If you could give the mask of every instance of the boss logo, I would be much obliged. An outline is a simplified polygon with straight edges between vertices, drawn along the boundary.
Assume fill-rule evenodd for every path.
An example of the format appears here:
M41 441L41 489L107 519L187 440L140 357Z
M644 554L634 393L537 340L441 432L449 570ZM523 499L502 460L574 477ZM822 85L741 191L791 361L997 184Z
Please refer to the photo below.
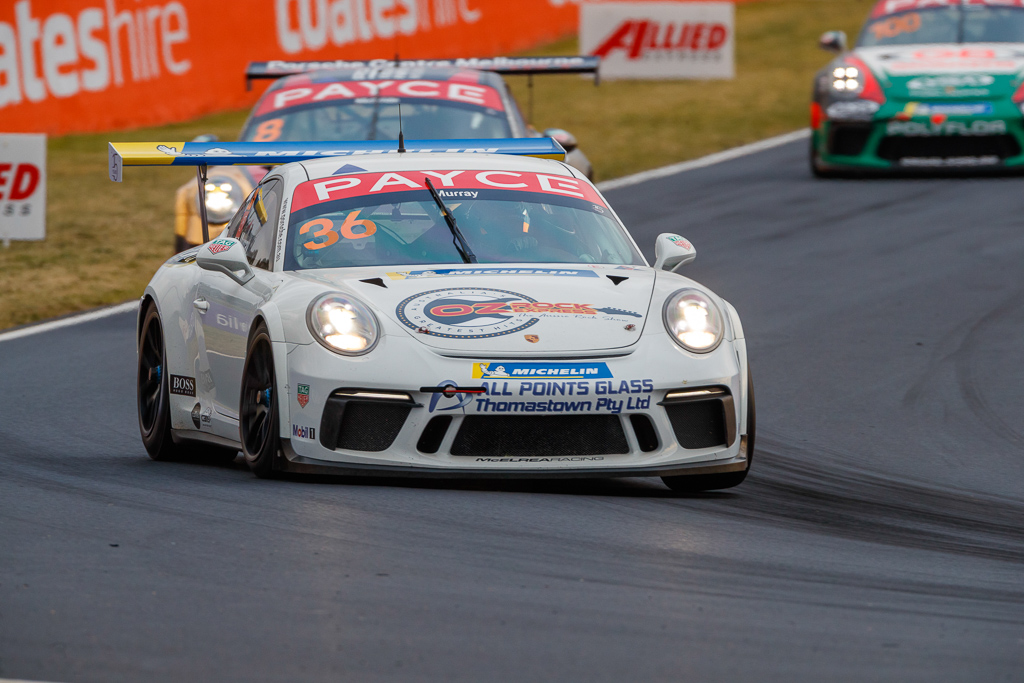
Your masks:
M195 384L195 380L189 377L169 375L169 389L172 394L195 397L196 393Z

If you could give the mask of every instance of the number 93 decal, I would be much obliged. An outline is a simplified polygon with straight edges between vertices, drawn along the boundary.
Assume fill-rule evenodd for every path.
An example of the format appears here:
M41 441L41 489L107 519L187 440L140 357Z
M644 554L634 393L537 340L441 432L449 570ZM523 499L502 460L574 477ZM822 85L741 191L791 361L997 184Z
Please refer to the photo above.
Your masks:
M311 233L312 239L302 244L305 249L316 250L335 245L342 236L348 240L358 240L374 235L378 227L370 220L357 218L360 211L356 210L348 214L341 226L336 226L336 222L326 218L319 218L304 223L299 229L299 234L304 235ZM360 232L355 231L356 227L361 228Z

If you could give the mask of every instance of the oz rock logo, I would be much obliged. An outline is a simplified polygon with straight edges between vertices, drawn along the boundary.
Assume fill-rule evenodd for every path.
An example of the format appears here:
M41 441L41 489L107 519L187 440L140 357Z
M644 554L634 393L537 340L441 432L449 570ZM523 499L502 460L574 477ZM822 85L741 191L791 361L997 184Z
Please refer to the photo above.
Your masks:
M401 302L395 311L401 323L414 330L445 338L466 339L490 338L515 333L533 326L543 317L571 317L577 320L596 320L608 315L611 319L642 318L640 313L610 307L600 308L584 303L557 303L541 302L516 292L489 288L465 288L438 289L414 295Z
M445 288L426 292L407 298L398 305L396 312L401 323L414 330L429 328L431 335L447 338L464 339L490 338L515 333L535 325L539 320L536 313L514 312L507 304L516 302L534 304L536 300L516 292L487 288Z
M233 243L227 240L215 240L209 244L208 248L211 254L217 254L230 249Z

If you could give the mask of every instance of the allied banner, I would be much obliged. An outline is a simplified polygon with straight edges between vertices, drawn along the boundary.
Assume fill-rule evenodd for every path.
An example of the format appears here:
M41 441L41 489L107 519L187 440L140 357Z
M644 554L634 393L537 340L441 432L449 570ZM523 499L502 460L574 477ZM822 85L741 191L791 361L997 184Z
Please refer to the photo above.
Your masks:
M11 240L41 240L45 238L46 198L46 136L39 134L0 134L0 240L6 247Z
M43 132L52 134L123 129L190 119L207 113L250 105L265 85L246 91L244 73L249 61L325 59L366 60L370 59L486 57L518 51L569 34L576 28L578 6L565 0L222 0L214 4L206 0L10 0L0 3L0 129L6 132Z
M580 53L601 57L601 78L606 79L732 79L735 75L734 57L735 45L734 5L730 2L616 2L584 3L580 10Z

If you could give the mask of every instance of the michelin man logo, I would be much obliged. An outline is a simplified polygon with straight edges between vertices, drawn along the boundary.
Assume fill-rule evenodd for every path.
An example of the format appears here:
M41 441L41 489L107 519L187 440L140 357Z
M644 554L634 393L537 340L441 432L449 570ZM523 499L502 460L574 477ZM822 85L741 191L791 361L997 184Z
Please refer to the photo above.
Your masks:
M169 156L202 157L211 155L224 156L243 156L235 154L224 148L214 148L206 150L202 152L192 153L179 152L176 147L170 147L161 144L156 146L156 150Z
M509 378L510 376L503 365L498 365L492 369L489 364L481 364L480 367L483 378Z

